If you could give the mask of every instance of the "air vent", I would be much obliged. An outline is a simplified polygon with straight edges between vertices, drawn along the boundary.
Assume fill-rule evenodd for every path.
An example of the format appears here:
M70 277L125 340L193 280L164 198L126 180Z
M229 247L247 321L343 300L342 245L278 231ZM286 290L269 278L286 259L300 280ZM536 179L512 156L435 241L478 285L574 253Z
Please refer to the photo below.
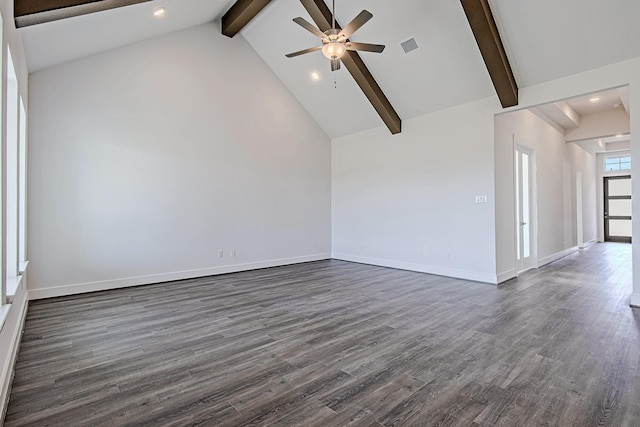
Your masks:
M415 39L416 38L411 38L401 43L401 47L402 47L405 53L408 53L419 48Z

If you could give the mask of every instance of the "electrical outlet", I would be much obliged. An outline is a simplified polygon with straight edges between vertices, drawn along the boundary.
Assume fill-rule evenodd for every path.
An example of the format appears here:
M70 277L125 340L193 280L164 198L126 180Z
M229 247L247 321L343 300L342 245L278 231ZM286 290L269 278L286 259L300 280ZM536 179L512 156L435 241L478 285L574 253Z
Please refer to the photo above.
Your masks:
M218 250L217 254L218 258L223 258L224 255L224 251L222 250Z
M231 249L230 251L230 255L231 257L235 257L237 254L237 250L235 249Z
M475 196L475 203L486 203L488 202L488 198L485 194L484 196Z

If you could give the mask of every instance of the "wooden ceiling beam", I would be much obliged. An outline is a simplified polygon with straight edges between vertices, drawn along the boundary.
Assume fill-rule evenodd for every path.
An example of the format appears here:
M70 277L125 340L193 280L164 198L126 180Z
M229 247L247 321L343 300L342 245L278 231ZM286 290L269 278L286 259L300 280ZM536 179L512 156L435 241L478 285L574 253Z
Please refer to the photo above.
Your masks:
M347 51L341 60L383 121L390 130L393 135L401 132L401 119L366 66L357 52L353 51ZM325 31L331 28L332 22L332 14L329 8L323 0L301 0L301 2L313 20L321 31ZM336 21L336 28L341 28Z
M53 21L87 14L132 5L152 0L14 0L14 19L17 28L49 22Z
M511 107L518 104L518 88L494 19L487 0L460 0L492 81L503 108Z
M222 18L222 34L228 37L232 37L244 28L263 8L269 4L271 0L237 0L230 9L226 12Z

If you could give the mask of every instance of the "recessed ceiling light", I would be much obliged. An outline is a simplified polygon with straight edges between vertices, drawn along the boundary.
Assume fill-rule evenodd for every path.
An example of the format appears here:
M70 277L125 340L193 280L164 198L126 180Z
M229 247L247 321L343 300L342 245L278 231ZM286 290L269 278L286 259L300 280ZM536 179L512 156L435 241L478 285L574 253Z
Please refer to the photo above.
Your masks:
M616 103L612 106L615 108L616 108L620 107L620 103Z
M154 10L153 15L156 17L160 17L165 15L166 11L167 10L163 7L161 7Z
M594 103L599 101L601 99L598 97L593 97L595 98L591 98L590 101L590 102Z
M316 72L312 72L314 73L311 73L311 78L314 80L318 80L320 79L320 75Z
M616 137L619 138L623 137L623 135L621 134L617 134Z

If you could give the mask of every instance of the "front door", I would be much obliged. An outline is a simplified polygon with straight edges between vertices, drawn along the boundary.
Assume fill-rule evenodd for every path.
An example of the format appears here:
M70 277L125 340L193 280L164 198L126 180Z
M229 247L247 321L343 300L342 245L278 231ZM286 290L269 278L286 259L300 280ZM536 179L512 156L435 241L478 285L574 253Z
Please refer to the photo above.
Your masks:
M604 177L604 240L606 241L631 243L632 237L631 176L626 176Z

